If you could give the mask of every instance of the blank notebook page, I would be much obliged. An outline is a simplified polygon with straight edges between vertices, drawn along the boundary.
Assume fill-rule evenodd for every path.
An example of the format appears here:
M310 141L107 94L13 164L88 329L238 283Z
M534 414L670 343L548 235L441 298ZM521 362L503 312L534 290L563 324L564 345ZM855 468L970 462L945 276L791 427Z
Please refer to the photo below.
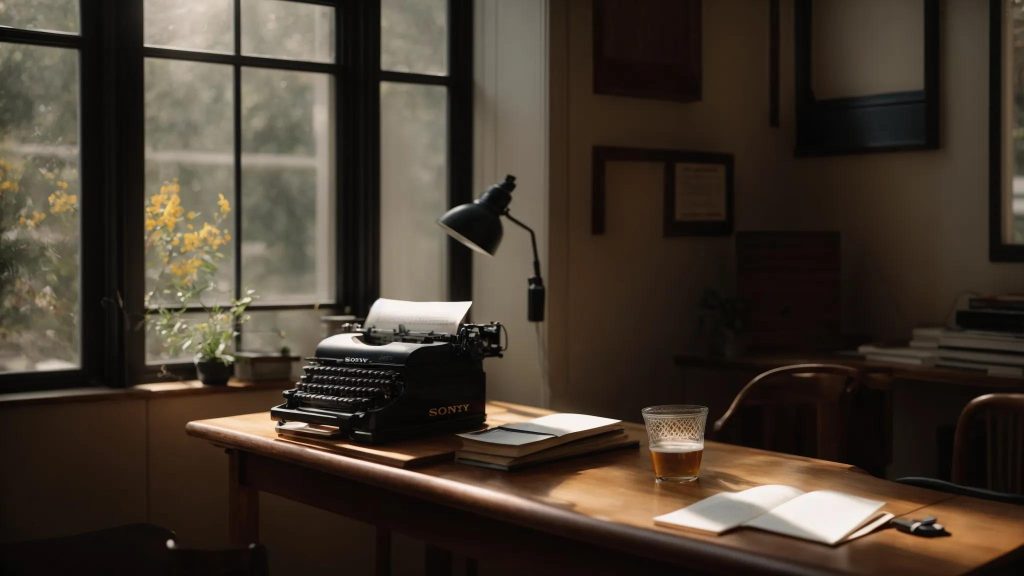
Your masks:
M804 493L793 487L781 485L763 485L736 493L726 492L719 493L679 510L655 518L655 523L677 527L683 527L712 532L718 534L744 524L753 519L763 515L780 505Z
M747 526L833 545L875 516L885 503L829 490L822 490L807 493L782 504L763 515L745 523Z

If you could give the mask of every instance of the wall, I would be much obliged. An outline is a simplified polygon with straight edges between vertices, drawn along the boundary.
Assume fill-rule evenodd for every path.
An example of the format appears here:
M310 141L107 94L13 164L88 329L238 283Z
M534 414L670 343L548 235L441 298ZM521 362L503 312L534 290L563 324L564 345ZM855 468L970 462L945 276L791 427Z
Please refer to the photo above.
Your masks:
M228 545L227 507L228 461L224 451L185 434L185 424L191 420L266 410L281 399L279 390L194 396L170 396L153 399L88 400L36 405L2 405L0 411L4 434L0 434L0 450L9 464L0 479L0 541L54 537L138 522L149 522L173 529L182 546L214 548ZM370 574L375 531L369 526L266 494L261 494L261 539L268 548L272 573L327 573ZM396 566L416 544L395 545Z
M913 326L941 324L961 291L1019 291L1024 283L1024 265L989 263L987 256L987 2L950 0L941 4L941 99L942 149L935 151L858 155L827 158L794 158L792 2L781 2L781 128L768 126L768 3L754 0L719 0L703 3L704 100L686 104L592 94L592 1L575 0L552 4L550 86L552 318L550 331L552 405L635 419L640 406L672 400L678 375L671 363L672 353L695 348L696 302L704 287L731 289L734 280L732 238L662 238L660 231L660 181L638 164L608 186L607 233L603 236L590 235L590 152L593 144L731 152L736 158L736 229L835 229L843 233L844 331L885 339L907 339ZM884 67L884 60L865 64Z
M510 213L536 231L544 279L551 269L548 259L547 171L547 32L548 2L544 0L476 0L475 5L474 84L474 188L478 195L510 173L518 177ZM475 321L500 321L508 328L509 348L504 358L485 361L489 398L538 405L547 403L545 358L543 353L546 324L527 322L527 280L532 274L532 252L528 233L504 219L504 239L495 257L473 254L473 317Z
M676 376L671 355L694 346L695 306L704 288L728 286L732 270L732 237L661 237L662 194L657 169L639 163L609 174L605 235L590 235L591 147L603 145L727 152L735 155L736 220L738 229L763 227L778 219L785 208L771 198L778 183L787 179L789 148L779 130L768 127L767 51L768 43L768 3L732 0L703 2L703 101L689 104L592 94L592 1L576 0L552 5L551 42L551 257L553 263L550 342L552 400L555 407L593 412L637 420L641 406L671 400ZM784 80L788 97L788 70Z

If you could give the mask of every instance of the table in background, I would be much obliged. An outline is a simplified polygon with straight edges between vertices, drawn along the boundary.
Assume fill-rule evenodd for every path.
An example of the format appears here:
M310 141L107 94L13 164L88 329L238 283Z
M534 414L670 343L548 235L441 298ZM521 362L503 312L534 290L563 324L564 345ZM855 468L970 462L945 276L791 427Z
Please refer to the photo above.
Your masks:
M396 531L471 557L492 560L537 572L610 574L675 572L733 574L960 574L980 569L1000 569L1024 561L1024 509L935 492L878 479L842 464L711 442L706 445L701 479L686 485L655 484L646 446L575 458L508 473L449 463L430 464L416 469L402 469L349 457L279 439L267 412L188 423L188 434L227 448L231 458L231 534L236 543L258 540L258 491L265 491ZM718 536L655 527L651 519L723 490L733 491L769 483L787 484L806 490L829 488L888 502L885 509L899 516L937 515L953 534L951 538L925 539L887 529L835 548L754 530L741 530ZM529 419L548 412L540 409L494 402L487 404L492 422ZM643 432L639 425L627 424L633 433Z

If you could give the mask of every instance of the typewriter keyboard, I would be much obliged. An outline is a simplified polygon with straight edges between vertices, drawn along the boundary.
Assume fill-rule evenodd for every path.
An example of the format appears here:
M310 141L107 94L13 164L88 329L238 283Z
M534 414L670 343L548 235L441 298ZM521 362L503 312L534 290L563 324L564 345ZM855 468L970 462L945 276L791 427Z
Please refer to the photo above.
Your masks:
M383 406L395 396L401 383L399 370L358 368L349 366L312 363L303 368L303 375L292 394L304 404L324 408L347 411L358 411L374 409Z

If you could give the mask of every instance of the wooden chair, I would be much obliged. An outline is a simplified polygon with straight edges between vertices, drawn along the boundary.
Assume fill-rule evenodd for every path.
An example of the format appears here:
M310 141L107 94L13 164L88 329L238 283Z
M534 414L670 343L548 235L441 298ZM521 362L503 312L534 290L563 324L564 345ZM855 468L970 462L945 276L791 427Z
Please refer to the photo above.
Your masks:
M1004 394L985 394L970 401L960 414L955 432L952 469L952 482L959 485L979 487L998 492L1014 494L1024 494L1024 394Z
M71 536L12 543L0 544L0 574L7 576L93 575L204 576L266 576L268 572L266 550L259 544L240 549L216 550L181 549L174 543L174 534L171 530L149 524L133 524Z
M713 429L716 439L760 448L854 464L874 474L881 474L888 461L888 426L881 394L875 395L864 386L868 372L847 366L835 364L799 364L780 367L758 375L741 389L723 416L714 423ZM870 373L885 375L887 370L877 370Z

